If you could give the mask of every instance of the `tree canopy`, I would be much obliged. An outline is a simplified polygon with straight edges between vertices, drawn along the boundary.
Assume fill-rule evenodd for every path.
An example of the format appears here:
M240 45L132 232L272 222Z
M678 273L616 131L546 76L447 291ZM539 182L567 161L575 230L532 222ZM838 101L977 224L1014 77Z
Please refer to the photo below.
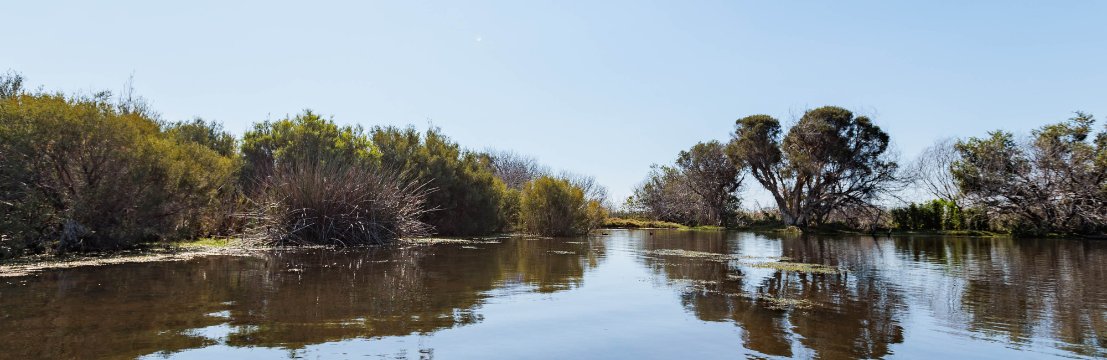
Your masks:
M970 138L955 144L961 158L953 163L951 171L962 193L972 205L985 208L1004 226L1016 232L1039 234L1054 232L1073 233L1087 233L1107 226L1107 132L1101 132L1092 138L1093 116L1078 112L1075 117L1062 122L1044 126L1034 131L1029 139L1019 142L1012 133L995 131L982 138Z
M501 180L495 176L487 156L464 150L434 127L421 134L413 128L377 127L372 130L372 140L379 149L381 166L387 169L396 169L425 183L433 190L427 197L427 205L431 210L423 215L424 222L434 227L437 233L449 235L464 235L487 234L502 230L509 225L510 216L505 213L507 188Z
M867 117L856 115L840 107L826 106L807 111L783 138L780 121L767 115L754 115L737 120L728 154L733 162L748 167L751 175L774 197L784 222L789 225L807 226L820 223L834 211L866 206L887 190L896 173L897 165L888 154L889 136Z

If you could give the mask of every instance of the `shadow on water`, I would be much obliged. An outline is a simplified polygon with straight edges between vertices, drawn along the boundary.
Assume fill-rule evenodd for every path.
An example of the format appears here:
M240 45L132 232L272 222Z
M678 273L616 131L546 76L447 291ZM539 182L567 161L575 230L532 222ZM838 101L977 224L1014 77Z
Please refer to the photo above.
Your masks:
M215 345L275 347L293 350L309 345L351 339L427 333L480 322L483 317L476 312L493 289L529 292L554 292L579 287L585 271L598 265L604 257L604 246L586 239L525 239L417 246L339 250L274 251L258 257L212 257L183 262L149 263L90 268L77 268L43 273L36 277L7 279L0 286L0 324L0 346L10 358L130 358L155 353L166 355L183 350Z

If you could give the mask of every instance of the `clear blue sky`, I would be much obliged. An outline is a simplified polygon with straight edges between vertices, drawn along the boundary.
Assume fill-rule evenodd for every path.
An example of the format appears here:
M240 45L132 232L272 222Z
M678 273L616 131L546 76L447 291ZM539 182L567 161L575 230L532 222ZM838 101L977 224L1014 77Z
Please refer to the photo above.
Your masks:
M239 135L253 122L310 108L333 116L339 123L436 125L466 147L511 149L534 156L554 168L594 175L619 199L644 177L651 163L669 163L679 151L701 140L726 139L736 118L761 112L789 120L807 108L834 103L874 117L908 159L939 137L980 135L997 127L1023 133L1046 122L1067 118L1076 109L1107 117L1107 1L930 1L669 1L456 1L332 2L114 1L107 5L89 2L16 1L3 4L5 36L0 44L0 66L24 73L31 85L57 90L119 89L132 73L136 89L169 121L199 117L221 121Z

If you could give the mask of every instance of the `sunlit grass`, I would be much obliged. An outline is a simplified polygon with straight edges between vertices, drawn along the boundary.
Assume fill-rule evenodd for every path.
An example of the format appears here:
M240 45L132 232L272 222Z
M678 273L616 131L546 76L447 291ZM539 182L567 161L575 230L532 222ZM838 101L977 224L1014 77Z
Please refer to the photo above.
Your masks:
M655 228L678 229L684 229L689 227L676 223L653 220L646 220L623 218L615 218L614 217L605 219L601 227L606 228Z
M213 238L210 237L206 238L201 238L190 241L173 243L173 245L184 248L204 248L227 247L235 244L239 241L229 238Z

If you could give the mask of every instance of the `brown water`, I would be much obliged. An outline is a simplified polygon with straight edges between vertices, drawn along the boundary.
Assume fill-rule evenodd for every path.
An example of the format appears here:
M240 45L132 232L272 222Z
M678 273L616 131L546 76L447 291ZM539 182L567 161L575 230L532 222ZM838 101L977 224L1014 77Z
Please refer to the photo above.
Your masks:
M774 358L1093 358L1107 355L1107 242L1068 240L1020 240L918 237L878 238L775 237L746 233L611 230L582 239L517 239L379 249L276 251L257 257L211 257L182 262L146 263L49 271L26 277L0 279L0 358L180 358L184 359L251 358L623 358L627 359ZM768 263L787 261L828 265L830 273L783 271Z

